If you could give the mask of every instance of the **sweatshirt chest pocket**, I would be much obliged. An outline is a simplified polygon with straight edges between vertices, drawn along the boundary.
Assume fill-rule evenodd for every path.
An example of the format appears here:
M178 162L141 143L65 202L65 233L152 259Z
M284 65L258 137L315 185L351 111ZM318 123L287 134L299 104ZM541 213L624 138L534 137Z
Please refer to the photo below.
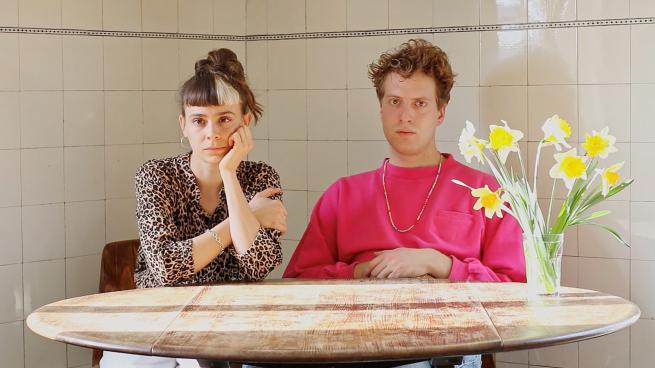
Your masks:
M482 233L482 226L479 218L471 214L444 210L438 210L434 221L435 231L441 247L460 250L464 253L473 254L478 254L480 248Z

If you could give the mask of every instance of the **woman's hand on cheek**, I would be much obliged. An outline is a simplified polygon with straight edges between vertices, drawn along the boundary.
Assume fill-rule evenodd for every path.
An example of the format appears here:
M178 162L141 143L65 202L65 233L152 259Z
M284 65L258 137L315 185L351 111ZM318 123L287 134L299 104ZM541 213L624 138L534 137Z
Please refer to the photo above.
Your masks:
M241 161L245 159L254 146L251 130L248 126L245 125L240 127L232 134L228 140L228 144L231 148L221 160L219 166L221 173L234 173Z

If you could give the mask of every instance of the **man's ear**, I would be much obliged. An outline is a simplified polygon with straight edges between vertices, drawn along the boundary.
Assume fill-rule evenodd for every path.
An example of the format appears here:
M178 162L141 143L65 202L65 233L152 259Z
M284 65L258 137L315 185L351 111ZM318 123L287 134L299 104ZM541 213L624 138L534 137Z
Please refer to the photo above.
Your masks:
M185 123L185 118L181 113L178 118L179 121L179 125L182 132L184 131Z
M246 126L250 126L251 122L253 121L253 117L252 113L248 112L244 115L244 125Z
M442 106L438 108L437 125L438 126L440 126L443 122L445 118L445 116L447 104L443 104Z

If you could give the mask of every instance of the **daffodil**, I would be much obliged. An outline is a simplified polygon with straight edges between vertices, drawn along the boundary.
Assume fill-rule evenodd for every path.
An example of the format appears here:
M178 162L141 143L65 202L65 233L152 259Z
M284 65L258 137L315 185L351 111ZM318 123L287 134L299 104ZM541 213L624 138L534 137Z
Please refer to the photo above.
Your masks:
M557 115L553 115L553 116L546 120L542 127L542 131L544 132L544 141L548 144L554 144L557 151L561 151L561 145L565 146L566 148L570 148L570 145L564 139L571 137L571 127L568 122Z
M483 160L482 152L487 142L474 136L475 128L471 122L467 120L465 129L463 129L459 139L459 148L461 153L466 159L467 163L471 163L471 159L475 156L478 160L478 162L482 162Z
M557 161L555 165L551 168L549 173L551 178L558 179L562 179L569 190L571 189L576 179L581 179L586 180L587 176L586 171L586 162L588 158L584 156L578 156L576 147L566 152L554 154L554 157Z
M471 189L471 194L478 199L474 205L474 210L478 210L484 207L485 216L488 218L492 218L494 214L501 218L503 217L501 209L505 201L502 197L500 188L496 191L491 191L486 184L483 188Z
M604 127L599 134L594 129L590 136L587 132L586 136L585 141L582 146L590 157L599 157L604 159L607 158L609 153L617 152L617 149L614 145L617 139L613 136L609 135L609 127Z
M618 183L621 177L618 172L624 164L624 162L621 162L610 166L604 169L596 169L596 172L601 176L602 182L602 195L606 197L610 189Z
M505 126L490 125L489 146L491 149L496 150L502 163L504 164L510 152L518 152L519 148L517 142L523 138L523 133L518 130L510 129L506 121L502 120L501 121Z

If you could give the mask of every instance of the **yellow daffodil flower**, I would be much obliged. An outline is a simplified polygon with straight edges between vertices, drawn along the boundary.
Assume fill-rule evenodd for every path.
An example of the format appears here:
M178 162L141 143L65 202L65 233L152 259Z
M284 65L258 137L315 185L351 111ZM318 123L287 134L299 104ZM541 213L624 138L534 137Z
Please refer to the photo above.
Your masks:
M624 164L624 162L621 162L610 166L604 169L596 169L596 172L601 176L602 182L602 195L606 197L610 189L618 183L621 177L618 172Z
M546 120L542 127L542 131L544 132L544 141L548 144L554 144L557 151L561 151L561 145L565 146L566 148L570 148L570 145L564 139L571 137L571 127L568 122L557 115L553 115L553 116Z
M478 210L484 207L485 216L488 218L492 218L494 214L501 218L503 217L501 209L502 205L505 201L500 194L501 190L500 188L496 191L491 191L486 184L483 188L471 189L472 196L479 198L474 205L474 210Z
M576 147L566 152L554 154L554 157L557 161L555 165L551 168L549 173L551 178L556 179L562 179L569 190L571 189L576 179L587 179L586 168L586 162L588 158L584 156L578 156Z
M463 129L459 139L459 145L460 152L466 159L467 163L471 163L471 158L476 157L480 163L483 162L483 158L482 154L483 150L487 143L487 142L474 136L475 128L471 122L467 120L465 129Z
M496 150L502 163L504 164L510 152L518 152L519 148L517 142L523 138L523 133L518 130L510 129L506 121L502 120L501 121L505 126L490 125L489 146L491 149Z
M604 159L607 158L609 153L617 152L617 149L614 145L616 141L615 137L608 134L610 128L606 127L599 133L593 130L590 136L587 132L586 136L585 141L582 146L590 157L599 157Z

